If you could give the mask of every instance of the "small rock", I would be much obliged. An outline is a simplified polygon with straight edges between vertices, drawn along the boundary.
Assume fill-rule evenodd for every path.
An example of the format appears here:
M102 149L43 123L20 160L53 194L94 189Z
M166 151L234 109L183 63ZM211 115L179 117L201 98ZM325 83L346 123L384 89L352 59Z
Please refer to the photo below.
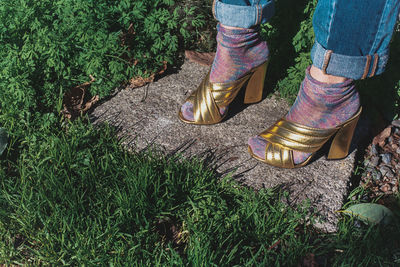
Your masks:
M391 147L393 151L398 151L396 150L400 147L394 143L393 144L392 142Z
M369 161L371 160L366 159L366 161L365 159L363 163L365 167L372 166L371 162Z
M400 146L398 149L397 147L396 153L400 155Z
M400 134L400 129L399 128L395 128L394 134L395 133L396 135Z
M390 189L390 185L386 184L385 184L381 186L380 189L382 192L388 192Z
M370 164L375 167L378 166L379 162L379 157L377 156L375 156L370 159Z
M398 186L396 185L392 187L392 191L395 193L399 192L398 191Z
M378 181L382 179L382 175L380 171L379 173L377 170L374 170L371 175L372 175L372 179L376 181Z
M360 221L359 220L355 220L354 223L354 227L359 228L361 228L362 225Z
M377 145L378 144L382 147L384 146L386 138L388 138L391 134L391 127L388 127L385 129L373 139L373 144Z
M399 163L395 165L395 169L400 169L400 163Z
M400 120L394 120L393 122L392 120L392 125L398 128L400 128Z
M381 166L380 169L380 171L382 175L387 177L392 178L394 177L394 174L390 168L386 166Z
M382 162L389 165L391 163L392 155L390 153L387 153L379 155L381 156Z
M378 152L377 145L373 144L371 146L371 154L374 155L378 155Z
M388 142L391 143L393 142L393 137L391 136L388 138Z
M362 196L362 200L365 201L371 202L370 201L370 200L369 196L365 194L365 195Z
M368 165L365 170L368 174L372 173L372 172L376 171L376 168L370 165Z

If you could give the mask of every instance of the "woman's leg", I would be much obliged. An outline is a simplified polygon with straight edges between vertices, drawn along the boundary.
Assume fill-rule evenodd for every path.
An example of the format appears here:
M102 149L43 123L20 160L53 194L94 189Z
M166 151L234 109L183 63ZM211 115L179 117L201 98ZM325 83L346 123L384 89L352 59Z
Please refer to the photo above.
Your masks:
M382 73L385 68L388 58L389 45L399 11L400 4L399 0L387 0L383 1L369 0L319 0L313 20L313 24L316 40L311 53L313 64L306 72L306 76L302 84L296 101L287 115L285 119L310 127L327 129L335 127L350 118L358 111L360 104L359 95L355 88L353 80L362 79ZM261 158L265 158L265 149L267 145L267 140L257 136L249 139L249 145L255 155ZM294 163L299 164L306 160L311 154L293 151Z
M313 24L316 40L315 44L311 52L311 57L313 61L313 65L328 74L349 78L356 80L374 76L380 74L384 71L389 55L389 45L400 8L400 1L396 0L354 0L350 1L344 0L320 0L314 15Z
M217 48L215 58L211 68L210 79L210 83L222 83L235 81L244 76L250 70L265 62L269 56L269 51L266 42L262 41L260 37L258 25L267 21L273 15L273 2L265 0L215 0L213 7L213 12L216 19L220 22L217 27ZM181 108L182 114L185 119L190 121L194 121L193 108L192 102L186 102ZM226 113L226 108L220 108L220 114Z

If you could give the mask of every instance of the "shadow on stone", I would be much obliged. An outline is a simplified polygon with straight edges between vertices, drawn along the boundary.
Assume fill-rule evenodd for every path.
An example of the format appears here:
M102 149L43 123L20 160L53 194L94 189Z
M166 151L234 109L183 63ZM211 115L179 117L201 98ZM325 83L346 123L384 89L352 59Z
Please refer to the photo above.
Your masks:
M250 156L247 151L247 140L265 129L287 113L289 106L285 101L273 95L256 104L243 106L238 98L237 102L232 103L231 115L221 123L209 126L188 125L183 123L178 119L177 112L191 90L195 89L209 69L186 61L178 73L167 76L149 85L147 98L143 101L143 92L140 88L132 90L122 90L114 97L96 107L90 116L94 124L106 121L117 129L125 145L134 151L138 151L155 146L161 149L167 154L182 153L188 158L195 157L203 158L206 165L211 167L221 176L230 175L244 186L248 186L256 190L263 188L274 188L287 185L298 203L305 201L310 201L326 220L318 226L324 231L330 232L335 231L338 218L335 212L342 207L344 198L347 194L349 182L354 166L356 149L346 159L337 161L327 161L321 152L312 163L305 167L291 170L272 167L257 161ZM360 137L356 136L353 143L356 144ZM361 135L364 131L356 131Z

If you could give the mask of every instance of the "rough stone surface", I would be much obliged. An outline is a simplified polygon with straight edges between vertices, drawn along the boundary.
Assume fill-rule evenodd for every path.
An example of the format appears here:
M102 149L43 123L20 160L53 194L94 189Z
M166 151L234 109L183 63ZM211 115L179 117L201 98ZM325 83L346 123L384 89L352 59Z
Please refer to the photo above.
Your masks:
M354 165L356 152L353 145L352 153L346 159L337 161L327 161L324 156L318 156L316 161L303 168L288 170L269 166L250 157L247 151L247 142L248 138L260 132L275 121L286 114L290 106L285 102L276 97L265 98L262 102L248 106L242 105L239 100L230 105L230 111L227 119L220 124L208 126L201 126L185 124L178 119L177 112L191 91L196 88L209 69L190 62L185 62L181 69L175 73L168 75L145 87L133 89L123 89L107 101L97 106L91 114L92 119L96 124L106 121L118 127L121 135L125 136L128 143L137 149L142 149L153 144L161 145L168 152L178 150L188 156L202 155L206 152L211 152L214 156L217 171L225 175L233 172L233 177L246 185L259 189L265 187L282 187L290 191L290 203L299 203L308 199L321 215L316 227L328 232L335 231L338 219L336 211L340 209L347 194ZM357 133L353 140L358 140ZM357 130L358 134L365 131Z

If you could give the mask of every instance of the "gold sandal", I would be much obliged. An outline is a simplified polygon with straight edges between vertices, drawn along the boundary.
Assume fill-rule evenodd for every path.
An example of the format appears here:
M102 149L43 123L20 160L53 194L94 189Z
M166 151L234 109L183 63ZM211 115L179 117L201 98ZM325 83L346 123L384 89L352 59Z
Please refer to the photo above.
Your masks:
M216 124L223 120L227 113L226 110L222 116L218 110L223 107L227 107L232 102L239 92L242 87L247 83L244 101L245 104L255 103L261 101L268 61L267 61L262 64L252 69L243 77L233 82L221 83L212 83L209 81L210 71L206 76L201 83L196 91L195 91L187 98L186 102L190 101L193 105L194 121L191 121L184 118L180 109L178 116L183 122L191 124L205 125Z
M296 168L305 166L322 146L333 137L327 159L340 159L344 158L348 155L350 144L359 118L362 111L361 106L359 110L352 118L334 128L326 129L313 128L304 126L293 122L288 121L283 118L279 120L273 125L258 135L269 141L266 147L265 160L255 155L248 145L248 149L252 157L273 166L285 168ZM295 165L293 159L293 151L298 151L308 153L313 153L303 163Z

